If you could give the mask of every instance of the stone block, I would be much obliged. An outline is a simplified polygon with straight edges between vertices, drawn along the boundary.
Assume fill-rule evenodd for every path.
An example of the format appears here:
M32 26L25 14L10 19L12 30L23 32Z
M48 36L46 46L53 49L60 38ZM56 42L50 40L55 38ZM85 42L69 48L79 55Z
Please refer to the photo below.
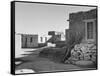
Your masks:
M76 61L75 64L78 65L88 66L89 65L93 65L95 64L91 61L83 60L79 60L81 61Z
M85 55L84 58L84 60L90 60L91 59L89 55Z

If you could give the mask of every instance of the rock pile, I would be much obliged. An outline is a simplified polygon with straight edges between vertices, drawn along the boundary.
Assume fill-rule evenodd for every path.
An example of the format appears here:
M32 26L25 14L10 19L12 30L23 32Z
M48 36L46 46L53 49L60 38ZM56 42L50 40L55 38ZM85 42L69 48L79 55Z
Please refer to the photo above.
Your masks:
M73 49L71 51L71 56L67 61L66 59L65 63L70 63L75 64L76 60L77 61L83 60L82 61L84 60L85 61L93 61L91 62L96 63L96 57L97 53L96 49L97 51L96 46L95 44L84 44L83 43L75 45Z

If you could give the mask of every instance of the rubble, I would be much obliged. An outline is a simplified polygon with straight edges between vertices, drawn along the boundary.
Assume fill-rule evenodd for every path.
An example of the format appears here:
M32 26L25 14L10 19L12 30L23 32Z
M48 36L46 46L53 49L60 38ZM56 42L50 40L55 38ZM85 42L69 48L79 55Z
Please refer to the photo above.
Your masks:
M69 64L69 63L76 64L76 62L79 62L80 63L79 61L85 62L84 61L86 62L86 61L90 61L91 63L93 62L93 63L96 63L96 56L97 56L97 53L96 52L98 52L96 51L96 45L95 44L83 44L82 42L81 44L76 44L73 49L71 50L71 57L69 59L64 62L66 63ZM93 61L91 62L91 61Z

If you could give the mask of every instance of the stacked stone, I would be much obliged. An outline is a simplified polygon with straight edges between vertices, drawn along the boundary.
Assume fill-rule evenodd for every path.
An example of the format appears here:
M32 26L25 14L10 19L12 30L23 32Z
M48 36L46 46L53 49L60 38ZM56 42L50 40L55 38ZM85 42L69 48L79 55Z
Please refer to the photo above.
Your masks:
M97 51L96 46L93 46L91 49L92 52L92 56L91 60L95 63L97 59L97 53L96 49Z
M96 45L92 44L81 44L83 43L75 45L73 49L71 51L71 56L67 61L66 59L65 63L73 63L73 64L77 61L83 60L88 61L89 60L94 62L95 64L96 60L96 54L97 56L96 49Z

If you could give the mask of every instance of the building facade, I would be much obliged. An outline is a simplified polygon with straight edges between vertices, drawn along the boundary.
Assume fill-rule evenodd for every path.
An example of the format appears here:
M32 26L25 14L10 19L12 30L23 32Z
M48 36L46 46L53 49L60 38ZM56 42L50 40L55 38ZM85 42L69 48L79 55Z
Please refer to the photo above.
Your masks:
M56 43L54 42L61 41L61 34L56 33L56 31L49 31L48 34L49 35L52 37L46 42Z
M38 43L46 43L51 37L52 36L46 35L41 35L43 36L38 36Z
M21 37L22 44L22 48L31 48L38 47L38 35L25 34L22 34Z
M71 31L80 33L83 37L82 43L83 41L83 43L86 42L91 43L92 42L96 42L97 38L97 9L93 9L93 10L83 12L71 13L69 15L69 21L68 19L69 23L69 28L70 29L66 30L66 40L67 40L69 36L69 32L71 29Z

